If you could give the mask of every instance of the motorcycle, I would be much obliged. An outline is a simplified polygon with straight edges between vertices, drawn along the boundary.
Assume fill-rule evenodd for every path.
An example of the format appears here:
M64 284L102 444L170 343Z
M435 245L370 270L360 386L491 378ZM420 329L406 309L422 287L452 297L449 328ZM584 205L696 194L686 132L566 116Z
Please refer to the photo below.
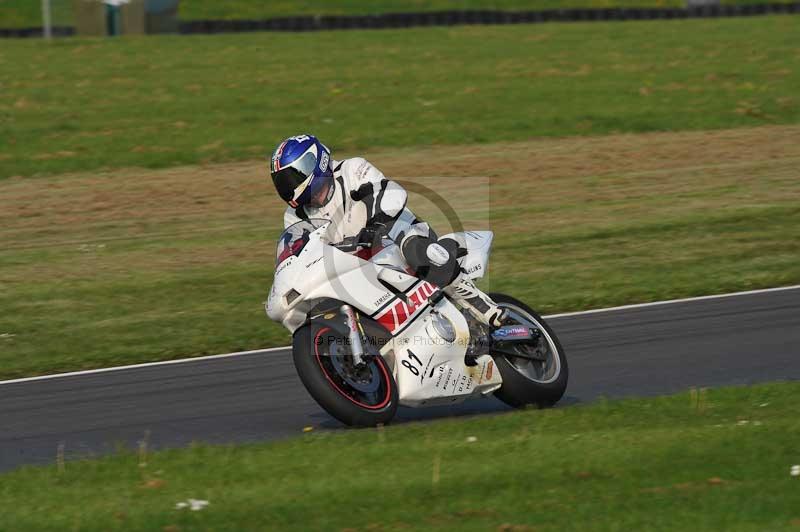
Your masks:
M458 403L473 397L492 395L515 408L532 404L545 407L555 404L565 392L569 369L563 348L552 329L532 308L508 295L490 292L490 297L505 310L502 326L490 328L451 300L441 288L417 277L404 261L398 245L386 238L370 245L353 237L334 242L330 234L330 220L308 219L288 227L279 237L274 279L265 307L268 317L283 324L293 335L292 350L295 369L308 392L330 415L350 426L373 426L390 422L399 406L416 407ZM491 231L466 231L445 235L459 242L461 275L477 280L486 272L493 236Z

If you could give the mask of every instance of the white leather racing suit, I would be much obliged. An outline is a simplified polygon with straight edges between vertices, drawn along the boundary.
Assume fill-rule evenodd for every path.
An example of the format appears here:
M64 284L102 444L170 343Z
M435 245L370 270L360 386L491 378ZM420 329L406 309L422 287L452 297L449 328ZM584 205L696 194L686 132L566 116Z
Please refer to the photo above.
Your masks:
M372 223L394 223L389 235L392 239L418 221L412 212L406 208L407 193L398 183L389 180L375 167L363 158L352 158L341 161L333 161L335 189L331 198L324 206L317 208L308 206L295 208L288 207L284 216L284 226L287 227L303 219L312 218L330 219L334 225L330 238L335 241L359 235L360 231Z
M397 243L410 266L416 270L418 275L444 288L449 295L471 311L480 320L493 325L499 325L502 313L496 305L468 279L463 276L457 259L459 254L458 244L452 239L437 239L435 233L407 208L408 195L404 188L396 182L386 178L383 173L365 159L358 157L333 162L334 189L328 202L321 207L288 207L284 216L284 228L304 219L315 218L329 219L334 223L328 237L335 241L358 236L366 228L374 228Z

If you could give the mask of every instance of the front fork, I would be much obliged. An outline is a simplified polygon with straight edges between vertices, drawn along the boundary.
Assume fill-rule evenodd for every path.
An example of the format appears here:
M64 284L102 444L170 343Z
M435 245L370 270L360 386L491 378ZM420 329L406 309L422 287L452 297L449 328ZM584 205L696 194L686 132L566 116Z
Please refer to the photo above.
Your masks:
M354 365L358 366L364 363L364 346L362 340L361 327L355 312L350 305L341 305L340 310L344 317L348 330L348 337L351 347Z
M346 336L351 347L353 362L356 366L363 364L365 355L364 332L358 316L351 306L344 304L339 309L343 320L335 319L335 314L329 312L316 315L309 318L308 322L314 322L321 326L327 326L341 335Z

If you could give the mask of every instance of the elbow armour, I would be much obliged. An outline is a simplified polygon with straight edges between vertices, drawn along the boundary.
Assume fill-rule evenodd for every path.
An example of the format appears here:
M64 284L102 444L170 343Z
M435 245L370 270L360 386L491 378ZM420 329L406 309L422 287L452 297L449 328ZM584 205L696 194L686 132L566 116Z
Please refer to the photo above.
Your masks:
M382 180L379 191L376 197L375 206L375 214L381 213L391 218L396 218L402 212L406 205L407 201L407 193L400 185L393 181L386 180Z

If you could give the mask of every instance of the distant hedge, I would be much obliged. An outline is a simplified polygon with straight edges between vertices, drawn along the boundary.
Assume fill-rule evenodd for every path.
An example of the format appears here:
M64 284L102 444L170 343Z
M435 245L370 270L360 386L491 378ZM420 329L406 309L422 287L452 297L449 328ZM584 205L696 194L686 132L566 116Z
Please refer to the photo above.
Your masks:
M357 29L399 28L421 26L438 26L472 24L513 24L555 22L647 20L713 17L729 17L800 13L800 2L782 3L704 6L695 8L635 8L565 9L530 11L452 11L401 13L389 13L374 15L334 16L307 16L285 17L262 20L206 20L184 21L179 25L181 33L210 33L264 31L303 31Z
M388 13L372 15L299 16L273 18L261 20L229 19L221 20L196 20L182 21L178 27L181 34L271 31L310 31L356 29L372 29L475 24L521 24L530 23L643 20L752 16L775 14L800 14L800 2L789 3L724 4L690 8L585 8L524 11L473 10L397 13ZM0 37L41 37L43 33L41 27L0 29ZM57 26L52 28L54 36L71 36L76 32L71 26Z

